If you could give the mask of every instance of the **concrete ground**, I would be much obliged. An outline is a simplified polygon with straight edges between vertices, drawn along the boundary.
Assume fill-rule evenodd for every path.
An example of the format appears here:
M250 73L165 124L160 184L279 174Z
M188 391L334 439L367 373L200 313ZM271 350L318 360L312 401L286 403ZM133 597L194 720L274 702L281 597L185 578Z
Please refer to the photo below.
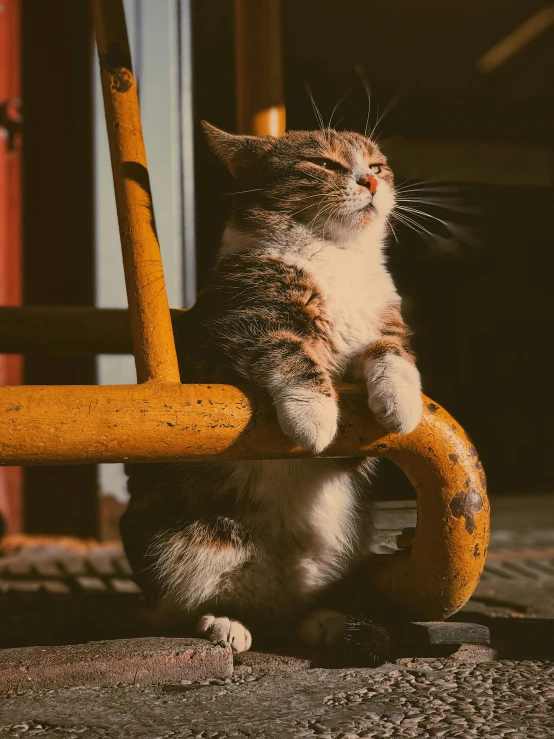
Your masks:
M447 657L427 657L404 653L396 662L377 669L319 669L308 659L252 653L235 659L233 667L221 653L212 676L201 679L179 663L165 680L134 672L134 679L119 685L29 690L23 681L4 691L0 701L0 737L49 736L90 739L98 737L192 737L214 739L229 737L352 739L367 737L554 737L554 660L554 617L554 508L551 495L493 500L492 542L485 572L474 597L455 619L485 623L491 630L491 647L463 647ZM136 616L139 600L118 545L89 546L77 543L43 542L39 547L13 540L5 542L0 564L0 644L3 648L77 643L89 640L142 636ZM413 522L413 510L395 505L382 507L379 515L382 549L394 542L395 530ZM25 674L27 651L8 653ZM186 661L186 653L173 645L165 651ZM99 681L88 663L89 685ZM116 651L112 653L113 665L123 665Z
M69 739L93 739L107 737L137 738L194 737L198 739L237 737L276 739L314 737L321 739L356 739L364 737L507 737L514 739L554 737L554 664L539 661L470 663L442 659L420 661L408 667L389 665L376 669L339 670L274 668L258 672L247 666L236 666L234 677L188 684L177 683L161 686L125 685L100 689L74 689L15 695L5 698L0 713L0 737L54 736Z

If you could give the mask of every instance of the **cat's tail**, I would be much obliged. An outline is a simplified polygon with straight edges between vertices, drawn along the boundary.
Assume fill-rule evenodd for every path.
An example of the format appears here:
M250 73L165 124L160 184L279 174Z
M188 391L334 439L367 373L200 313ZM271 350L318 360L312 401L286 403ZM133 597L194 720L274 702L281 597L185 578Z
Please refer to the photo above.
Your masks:
M349 666L358 667L370 667L377 666L391 659L391 636L388 630L382 625L363 615L347 617L343 634L335 646L337 657L347 661Z
M375 667L389 660L391 656L391 635L383 625L360 613L355 616L347 615L335 610L315 609L306 615L299 627L298 632L302 641L316 648L316 660L319 665L330 667Z

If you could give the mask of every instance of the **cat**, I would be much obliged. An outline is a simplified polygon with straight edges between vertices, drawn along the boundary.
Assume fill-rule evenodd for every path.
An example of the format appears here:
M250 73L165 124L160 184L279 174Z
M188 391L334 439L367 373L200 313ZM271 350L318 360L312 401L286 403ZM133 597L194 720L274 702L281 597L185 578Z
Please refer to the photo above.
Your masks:
M290 131L280 138L233 135L203 122L209 145L233 176L236 190L211 283L175 328L183 382L252 382L272 398L281 429L296 443L318 456L336 436L339 413L334 383L341 380L366 382L370 410L389 432L410 433L418 424L422 415L421 381L409 343L409 331L401 316L400 301L384 259L389 220L396 201L393 174L376 142L357 133L332 130ZM293 632L309 645L333 647L350 639L360 646L368 663L377 664L387 658L390 638L380 624L357 620L341 592L341 584L350 583L350 593L364 590L360 572L367 563L371 533L371 503L368 492L373 460L313 459L135 465L129 471L130 504L121 521L122 539L136 578L159 618L214 642L228 641L236 654L251 648L252 633ZM364 640L355 634L364 626Z

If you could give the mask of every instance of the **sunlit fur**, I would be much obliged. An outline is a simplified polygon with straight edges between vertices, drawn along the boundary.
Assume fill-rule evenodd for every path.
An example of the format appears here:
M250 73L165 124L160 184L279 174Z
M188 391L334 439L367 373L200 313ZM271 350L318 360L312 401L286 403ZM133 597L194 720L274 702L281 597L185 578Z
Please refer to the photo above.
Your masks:
M239 145L236 137L206 125L207 135L214 149L235 175L235 197L231 226L252 237L264 230L264 239L287 239L286 247L298 250L306 240L320 239L348 248L361 239L381 240L385 237L388 218L395 204L393 176L386 159L376 144L356 133L328 131L293 131L280 138L242 137ZM365 175L374 175L380 183L374 196L356 181ZM346 169L328 169L313 162L323 159ZM381 171L375 174L369 169L373 165L380 166ZM297 236L299 243L290 242L291 231Z
M336 436L340 416L334 384L343 379L368 383L368 405L386 428L404 434L414 429L421 416L420 380L410 348L397 294L384 260L387 222L395 202L393 175L377 145L359 134L332 131L292 132L279 139L236 136L205 125L210 145L234 177L233 207L211 283L175 329L183 382L247 381L257 384L272 398L280 426L293 442L318 455ZM131 504L122 521L123 538L131 564L153 608L179 627L194 626L206 637L217 641L225 631L239 652L251 644L244 627L270 629L286 623L310 643L335 644L349 619L337 612L332 593L368 556L371 530L371 509L368 491L373 462L342 458L135 466L130 477ZM371 652L375 661L385 658L384 647L376 646Z

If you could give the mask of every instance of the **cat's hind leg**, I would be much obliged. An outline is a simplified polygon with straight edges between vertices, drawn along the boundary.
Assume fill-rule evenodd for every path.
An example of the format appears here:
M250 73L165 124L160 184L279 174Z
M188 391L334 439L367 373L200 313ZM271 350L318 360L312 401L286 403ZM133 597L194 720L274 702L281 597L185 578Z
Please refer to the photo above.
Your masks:
M249 649L252 643L252 638L248 629L241 622L224 617L217 617L210 613L202 616L197 623L196 628L197 635L214 643L225 642L230 644L233 652L238 653L246 651Z
M334 610L320 609L314 609L305 616L298 627L298 634L303 641L311 646L328 648L327 653L324 659L326 665L372 667L386 662L390 654L390 636L387 630L381 625L363 616L357 617L350 616Z
M338 641L342 639L346 629L347 616L337 611L322 609L314 609L307 614L298 627L298 634L303 641L311 646L334 646Z

